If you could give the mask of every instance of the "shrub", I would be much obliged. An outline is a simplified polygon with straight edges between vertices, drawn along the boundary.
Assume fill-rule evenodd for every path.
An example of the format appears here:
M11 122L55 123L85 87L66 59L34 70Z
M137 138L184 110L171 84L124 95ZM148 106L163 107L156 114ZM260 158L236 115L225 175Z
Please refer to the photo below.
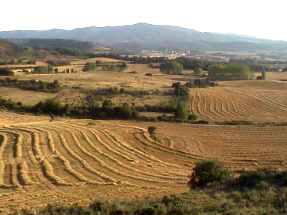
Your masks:
M190 115L189 113L188 120L195 121L199 118L198 117L195 113L191 113Z
M254 188L260 183L262 178L260 174L256 172L249 172L251 173L247 173L240 176L237 181L238 181L238 185L241 187Z
M193 169L193 171L188 182L188 185L191 189L200 187L204 187L209 184L216 182L220 182L230 176L230 172L226 169L220 164L216 161L202 161L198 163L196 163L196 165Z
M11 69L7 68L0 68L0 76L14 76L14 73Z

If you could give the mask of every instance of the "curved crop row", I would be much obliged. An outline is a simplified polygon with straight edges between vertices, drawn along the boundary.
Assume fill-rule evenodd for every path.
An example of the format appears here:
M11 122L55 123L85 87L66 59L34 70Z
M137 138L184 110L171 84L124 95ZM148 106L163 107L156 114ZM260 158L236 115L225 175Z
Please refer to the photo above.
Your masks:
M134 175L134 173L137 173L147 175L151 177L152 176L160 178L170 179L174 179L176 180L177 178L157 175L149 174L145 172L140 171L125 164L113 157L108 155L108 154L101 151L97 148L95 149L102 155L103 155L118 164L118 166L131 171L132 173L133 171L133 175L129 174L125 172L124 173L119 170L117 170L113 168L107 166L106 163L101 162L102 166L103 165L110 170L119 174L125 177L132 178L139 180L141 180L151 182L155 182L168 183L165 181L156 181L152 179L148 179L141 176L141 177ZM119 152L109 147L109 151L116 152L117 154L122 152ZM86 152L85 154L92 158L95 158L91 154ZM101 139L100 140L96 134L96 138L98 138L98 141L105 145L105 143L103 143ZM71 134L77 142L75 135L72 131ZM77 145L83 152L83 150L79 143ZM66 129L68 128L64 129L68 132L70 132L70 131ZM84 135L86 139L88 138L86 137L88 136ZM182 178L178 178L178 179L182 180Z

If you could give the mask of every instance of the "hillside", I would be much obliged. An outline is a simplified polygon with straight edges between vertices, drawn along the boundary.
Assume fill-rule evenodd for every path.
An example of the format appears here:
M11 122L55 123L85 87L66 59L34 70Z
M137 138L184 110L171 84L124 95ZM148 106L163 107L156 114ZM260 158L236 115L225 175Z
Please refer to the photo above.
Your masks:
M4 56L8 55L6 56L12 55L18 52L22 52L24 49L21 47L9 41L4 39L0 39L0 57Z
M252 37L238 35L228 34L209 33L207 32L203 33L195 30L172 26L162 25L153 25L145 23L137 23L139 24L121 26L107 27L92 27L80 28L72 30L66 30L56 29L41 31L6 31L0 32L0 38L18 39L21 38L35 38L58 39L69 39L93 42L118 49L137 51L144 49L163 49L167 48L198 51L278 51L287 49L287 42L261 39Z
M49 57L49 56L55 58L55 57L60 58L67 56L87 57L91 53L113 53L117 52L117 50L99 45L92 42L86 42L74 40L67 39L33 39L0 39L0 60L5 61L10 60L15 58L28 59L43 59Z
M84 41L86 42L76 40L66 39L52 39L30 38L28 39L8 39L15 44L23 46L35 47L46 48L56 48L54 47L61 48L66 48L89 52L99 52L112 51L112 49L110 48L101 46L101 45L90 42Z

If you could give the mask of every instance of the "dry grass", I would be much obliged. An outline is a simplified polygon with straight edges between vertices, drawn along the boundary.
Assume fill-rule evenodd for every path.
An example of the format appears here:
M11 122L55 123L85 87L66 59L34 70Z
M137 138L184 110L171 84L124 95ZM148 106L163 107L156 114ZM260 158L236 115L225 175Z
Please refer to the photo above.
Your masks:
M186 185L187 176L196 162L205 159L217 159L233 170L254 170L265 167L275 167L279 169L286 169L286 150L287 126L269 126L264 127L250 126L228 126L161 123L153 123L158 129L158 136L165 140L167 144L160 144L150 139L147 130L150 123L142 123L126 121L93 121L93 126L89 125L90 120L64 120L56 122L50 122L27 125L21 125L0 129L1 141L6 144L1 150L1 185L0 192L1 196L0 205L3 211L8 211L10 207L37 208L49 203L60 203L66 205L74 203L89 204L97 195L109 200L120 196L129 199L141 198L147 195L160 196L189 190ZM17 152L12 158L15 143L21 152ZM13 164L21 157L18 166Z
M287 126L267 126L261 127L253 125L246 126L196 125L176 123L154 123L127 121L98 121L61 119L49 123L49 117L24 115L1 111L0 116L0 144L0 210L6 214L13 208L40 208L49 203L58 203L66 205L77 203L81 205L90 204L98 195L109 201L120 196L129 199L137 199L147 196L160 196L187 191L186 180L192 168L200 159L217 159L233 170L254 170L265 167L275 167L279 169L286 169L287 161L286 146ZM219 87L200 89L191 89L190 109L202 119L214 121L239 120L246 120L262 122L286 122L287 110L286 94L287 83L278 80L285 78L285 73L268 73L266 81L243 81L221 82ZM27 104L35 104L39 100L55 96L64 102L78 102L86 96L71 87L75 86L93 89L109 87L144 90L171 90L171 84L178 81L187 82L191 77L161 75L158 69L153 69L145 65L129 64L129 71L136 70L139 74L100 71L81 73L16 76L20 79L39 79L50 82L56 79L69 88L57 94L48 94L1 87L0 95ZM171 102L172 98L151 95L143 97L133 97L122 95L112 99L119 103L127 101L138 104ZM163 140L162 144L152 141L146 129L151 125L157 126L157 135ZM156 74L155 76L144 76L149 72Z

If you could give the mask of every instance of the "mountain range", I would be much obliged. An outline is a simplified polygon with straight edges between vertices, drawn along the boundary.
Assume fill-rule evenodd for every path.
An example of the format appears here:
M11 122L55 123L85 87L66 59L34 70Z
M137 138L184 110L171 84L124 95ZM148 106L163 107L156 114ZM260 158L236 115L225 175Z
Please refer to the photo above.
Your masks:
M263 39L247 36L231 34L227 34L211 33L207 32L203 33L192 29L188 29L180 27L164 25L155 25L144 23L139 23L132 25L101 27L93 27L79 28L71 30L54 29L50 30L28 30L6 31L0 32L0 38L13 39L41 38L46 39L68 39L91 42L99 44L113 48L134 51L139 51L145 49L170 49L192 51L239 51L258 52L263 51L276 52L280 51L285 53L287 49L287 41L280 41ZM17 40L12 41L17 43Z

